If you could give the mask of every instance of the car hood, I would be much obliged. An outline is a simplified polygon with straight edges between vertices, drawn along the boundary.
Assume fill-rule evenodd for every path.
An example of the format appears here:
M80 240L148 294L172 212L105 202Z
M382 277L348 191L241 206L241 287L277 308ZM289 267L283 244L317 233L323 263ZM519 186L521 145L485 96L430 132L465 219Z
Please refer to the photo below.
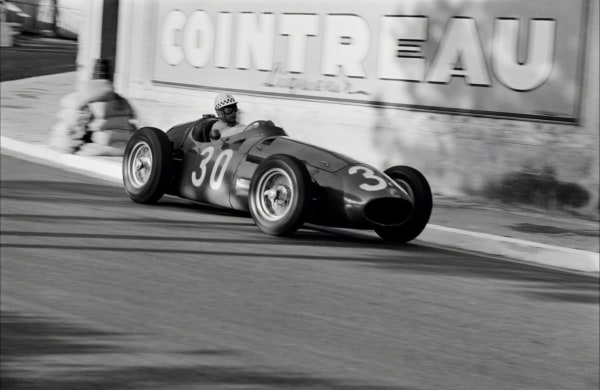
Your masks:
M359 164L356 160L335 152L286 137L278 136L280 137L268 137L263 139L258 142L249 150L248 155L249 159L259 162L272 155L279 154L285 154L290 155L298 159L315 168L331 172L336 172L350 164Z

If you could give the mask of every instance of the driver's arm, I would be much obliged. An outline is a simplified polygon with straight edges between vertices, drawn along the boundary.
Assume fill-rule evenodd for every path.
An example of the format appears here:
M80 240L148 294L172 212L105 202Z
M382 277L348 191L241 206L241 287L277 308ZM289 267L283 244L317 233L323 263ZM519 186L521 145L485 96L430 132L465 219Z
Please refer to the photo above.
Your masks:
M214 125L210 132L209 137L210 135L210 140L213 141L217 140L221 138L221 134L219 130L214 128Z

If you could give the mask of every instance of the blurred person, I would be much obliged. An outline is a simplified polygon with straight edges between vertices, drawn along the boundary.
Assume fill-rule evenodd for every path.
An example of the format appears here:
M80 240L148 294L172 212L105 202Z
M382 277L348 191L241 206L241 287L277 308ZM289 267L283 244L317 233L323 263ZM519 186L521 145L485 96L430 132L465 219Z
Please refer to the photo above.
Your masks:
M233 95L226 93L221 93L215 97L214 106L215 104L215 110L219 119L212 127L210 135L211 139L215 140L221 137L229 137L233 135L241 133L245 129L246 125L239 123L238 118L238 111L237 102Z

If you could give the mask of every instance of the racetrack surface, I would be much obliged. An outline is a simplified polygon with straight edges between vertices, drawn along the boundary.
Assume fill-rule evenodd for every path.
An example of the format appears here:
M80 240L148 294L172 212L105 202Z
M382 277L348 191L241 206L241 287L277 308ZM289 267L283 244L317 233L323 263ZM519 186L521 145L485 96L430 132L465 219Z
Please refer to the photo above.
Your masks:
M249 217L168 197L154 207L132 203L121 188L109 183L1 155L1 236L2 388L43 389L85 388L249 388L253 389L312 388L343 389L504 389L527 388L552 389L598 389L599 279L428 247L420 243L398 247L387 245L367 234L343 235L304 229L289 239L262 235Z

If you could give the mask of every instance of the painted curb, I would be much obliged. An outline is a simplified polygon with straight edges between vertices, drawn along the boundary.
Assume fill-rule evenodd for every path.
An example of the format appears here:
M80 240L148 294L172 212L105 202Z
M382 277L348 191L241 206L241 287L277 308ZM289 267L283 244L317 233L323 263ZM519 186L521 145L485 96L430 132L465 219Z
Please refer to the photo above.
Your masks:
M423 241L440 246L500 256L515 260L559 268L598 274L600 261L600 253L555 246L507 237L469 231L429 224L418 239Z
M7 151L9 155L13 155L26 156L37 162L45 162L55 166L60 166L79 173L89 174L95 177L99 177L114 182L122 183L122 171L121 164L102 157L94 156L84 156L61 153L44 146L37 145L15 140L0 135L0 145L2 149Z
M429 224L419 237L420 241L439 246L503 257L514 260L564 269L589 273L599 276L600 266L600 254L593 252L561 247L489 234L475 232ZM122 170L120 162L96 156L83 156L66 154L55 151L47 147L27 143L0 136L0 147L10 155L26 156L35 161L48 163L55 166L61 166L69 170L105 179L117 183L122 183Z

